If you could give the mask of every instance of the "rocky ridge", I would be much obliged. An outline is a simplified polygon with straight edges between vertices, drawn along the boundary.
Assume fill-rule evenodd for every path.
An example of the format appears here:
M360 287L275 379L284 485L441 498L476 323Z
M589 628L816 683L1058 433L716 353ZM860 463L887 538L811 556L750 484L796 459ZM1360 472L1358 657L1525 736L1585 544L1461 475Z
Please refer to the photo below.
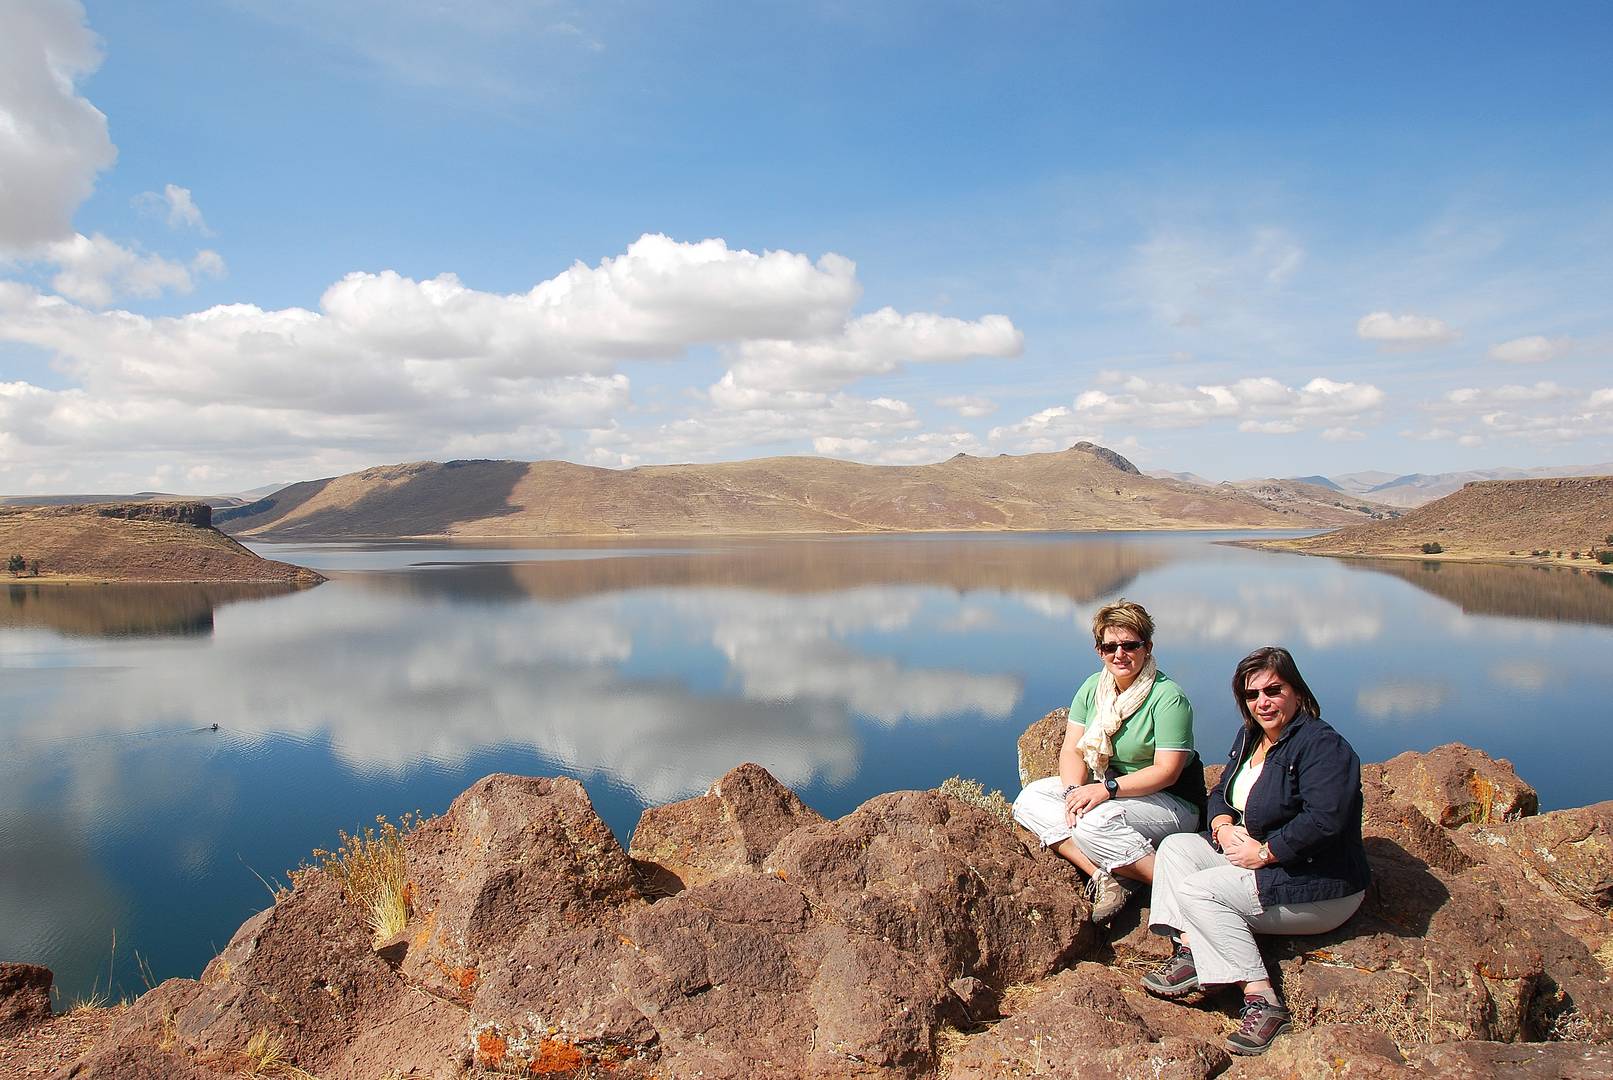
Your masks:
M252 1040L277 1046L281 1061L324 1079L514 1075L649 1077L943 1077L949 1080L1080 1075L1171 1078L1613 1076L1613 802L1537 815L1535 793L1503 762L1454 744L1365 768L1366 835L1375 881L1362 912L1334 934L1265 942L1300 1024L1262 1059L1231 1059L1221 1045L1232 1015L1223 993L1182 1004L1141 994L1136 976L1166 952L1134 907L1108 932L1096 932L1073 869L985 811L939 792L896 792L875 798L840 820L825 821L757 765L739 766L698 797L647 811L624 852L574 781L490 775L405 839L414 913L404 933L379 945L328 875L314 872L240 930L197 980L169 980L139 999L62 1078L225 1077L252 1068ZM1057 710L1024 733L1020 761L1027 777L1047 770L1065 725Z

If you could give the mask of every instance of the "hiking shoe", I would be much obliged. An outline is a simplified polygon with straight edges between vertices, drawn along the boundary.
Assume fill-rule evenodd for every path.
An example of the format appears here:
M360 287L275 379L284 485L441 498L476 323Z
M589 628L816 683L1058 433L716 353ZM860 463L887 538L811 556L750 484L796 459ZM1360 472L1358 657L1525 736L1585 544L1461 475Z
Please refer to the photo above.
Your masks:
M1100 868L1091 875L1087 888L1087 894L1091 904L1090 919L1094 924L1107 925L1120 912L1130 898L1130 892L1108 872Z
M1278 1036L1292 1028L1292 1014L1285 1006L1267 1001L1263 996L1251 995L1245 997L1240 1013L1241 1021L1239 1028L1225 1040L1226 1048L1233 1053L1243 1055L1256 1055L1264 1053Z
M1144 988L1150 993L1160 997L1173 998L1183 996L1197 989L1199 982L1191 951L1184 945L1176 943L1172 956L1155 969L1142 977L1141 981Z

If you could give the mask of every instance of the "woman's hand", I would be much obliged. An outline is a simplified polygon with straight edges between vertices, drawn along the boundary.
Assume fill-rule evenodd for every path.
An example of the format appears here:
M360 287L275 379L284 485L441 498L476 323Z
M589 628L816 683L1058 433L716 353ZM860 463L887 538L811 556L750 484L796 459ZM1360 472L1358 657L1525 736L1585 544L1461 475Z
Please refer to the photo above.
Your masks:
M1230 863L1241 868L1256 869L1268 865L1267 860L1263 858L1261 853L1262 843L1255 840L1239 827L1232 827L1242 835L1238 841L1229 846L1223 848L1223 852ZM1232 838L1230 832L1226 832L1228 839Z
M1244 827L1227 821L1214 832L1213 838L1224 853L1230 852L1234 848L1250 840L1250 835Z
M1090 810L1111 799L1107 789L1101 782L1085 784L1070 791L1065 798L1066 823L1073 826L1080 817Z

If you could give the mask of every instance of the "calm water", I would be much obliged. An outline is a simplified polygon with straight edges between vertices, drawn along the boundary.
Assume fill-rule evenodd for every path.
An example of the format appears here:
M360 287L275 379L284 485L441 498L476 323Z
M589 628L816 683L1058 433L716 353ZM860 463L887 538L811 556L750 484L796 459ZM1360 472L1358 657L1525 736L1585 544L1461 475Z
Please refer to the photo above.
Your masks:
M135 952L157 978L196 974L242 920L269 902L263 883L378 813L438 812L471 781L491 771L577 776L624 843L643 807L693 795L740 761L760 761L822 813L838 817L879 791L932 786L955 773L1013 792L1016 736L1096 668L1086 624L1096 606L1122 594L1147 604L1159 622L1157 657L1195 701L1199 744L1211 761L1227 750L1236 722L1227 681L1237 657L1263 643L1290 645L1332 720L1370 761L1459 739L1512 759L1551 809L1613 795L1605 730L1613 692L1613 577L1534 568L1348 563L1222 547L1212 535L1092 535L822 539L595 547L261 546L265 554L319 568L333 580L308 592L199 587L53 588L0 585L0 958L51 965L68 1001L95 990L142 991Z

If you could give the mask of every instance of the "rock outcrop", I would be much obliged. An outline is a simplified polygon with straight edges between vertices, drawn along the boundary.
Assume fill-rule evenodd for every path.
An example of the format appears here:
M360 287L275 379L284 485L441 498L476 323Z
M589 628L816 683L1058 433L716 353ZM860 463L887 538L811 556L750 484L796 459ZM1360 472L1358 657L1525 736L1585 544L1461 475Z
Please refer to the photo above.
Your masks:
M0 1037L14 1036L29 1027L49 1019L52 1014L50 996L53 974L49 969L38 965L23 963L0 963Z
M1299 1023L1264 1059L1231 1059L1221 1043L1232 1022L1226 991L1168 1003L1138 992L1137 973L1166 949L1140 916L1099 937L1072 869L990 814L939 792L897 792L875 798L840 820L824 821L757 765L740 766L695 799L647 811L624 852L573 780L491 776L406 838L413 914L403 935L378 943L332 879L311 872L272 908L248 921L198 980L171 980L142 997L67 1077L224 1076L249 1068L253 1040L322 1079L504 1074L624 1077L943 1077L954 1080L1065 1074L1163 1078L1337 1076L1391 1077L1606 1076L1613 1067L1613 803L1534 816L1533 792L1504 763L1455 745L1366 768L1366 836L1375 879L1363 911L1333 934L1262 942ZM1057 752L1064 716L1054 712L1027 732L1020 749L1030 774Z

